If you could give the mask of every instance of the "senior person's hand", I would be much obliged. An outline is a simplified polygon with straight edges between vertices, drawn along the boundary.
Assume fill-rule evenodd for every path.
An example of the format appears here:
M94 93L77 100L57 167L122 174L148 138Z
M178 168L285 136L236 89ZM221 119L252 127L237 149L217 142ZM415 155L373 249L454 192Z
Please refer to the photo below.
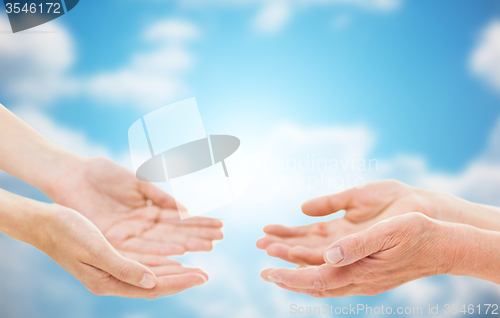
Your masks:
M19 197L4 191L0 191L0 232L32 245L44 252L81 282L92 293L100 295L110 295L135 298L154 298L173 294L192 287L205 283L209 277L202 270L182 267L179 263L166 258L160 259L155 259L150 256L142 256L145 263L149 263L149 267L121 255L111 246L96 226L78 212L56 204L43 203Z
M470 226L433 220L420 213L409 213L404 215L393 217L372 226L358 233L352 234L335 242L324 251L325 265L310 267L266 269L261 272L262 279L294 292L302 293L315 297L342 297L352 295L376 295L418 278L442 274L467 275L500 283L500 274L497 268L500 258L499 248L500 233L480 229Z
M333 242L350 234L361 231L382 220L395 216L411 212L421 212L429 217L445 221L469 224L481 228L500 231L500 213L497 208L479 205L442 193L415 188L394 180L388 180L370 183L361 188L354 188L338 193L314 199L303 204L302 209L305 214L314 217L323 216L345 210L345 216L341 218L304 226L290 227L279 225L270 225L263 228L266 235L257 242L257 248L265 249L269 256L278 257L292 263L300 265L320 265L324 263L323 256L323 250Z
M324 249L337 240L348 235L364 229L366 225L361 224L356 224L344 218L340 218L326 222L321 222L303 226L290 227L279 225L269 225L264 228L265 236L257 241L257 247L266 251L269 256L277 257L289 262L302 266L309 265L320 265L325 263L323 256Z

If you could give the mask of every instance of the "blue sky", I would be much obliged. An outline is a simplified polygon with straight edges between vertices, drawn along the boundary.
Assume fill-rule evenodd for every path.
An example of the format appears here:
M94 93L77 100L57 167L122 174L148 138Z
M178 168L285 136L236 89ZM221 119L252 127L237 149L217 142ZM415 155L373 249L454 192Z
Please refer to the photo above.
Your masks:
M252 116L256 122L278 117L284 121L297 121L312 126L319 125L365 123L377 130L379 140L377 156L386 156L401 151L423 154L439 169L454 171L462 167L485 147L485 140L499 112L497 95L472 77L468 65L468 60L481 30L500 10L497 1L460 1L406 1L390 12L375 12L340 6L321 10L313 8L297 13L279 34L267 35L258 34L248 26L258 10L258 5L229 9L222 6L200 9L184 8L176 2L107 1L97 11L93 3L83 1L77 10L61 19L76 37L77 61L71 71L77 75L118 68L127 63L131 55L145 46L140 38L141 32L151 21L172 17L179 17L195 23L201 31L201 39L189 45L197 60L195 68L186 75L191 89L187 96L196 96L205 116L216 118L222 113L236 121ZM58 120L83 129L92 139L121 150L128 145L122 132L136 115L122 114L123 106L113 110L98 106L92 101L67 100L51 109ZM123 117L123 124L113 129L101 129L91 121L102 116ZM341 30L335 30L332 21L337 15L346 15L352 21Z
M0 34L0 102L56 143L80 154L107 156L127 166L128 162L127 130L135 120L154 109L188 97L196 97L207 133L232 133L267 159L283 158L302 159L312 154L319 158L375 158L380 161L380 170L367 172L337 171L334 176L356 175L367 181L393 177L417 186L448 192L477 202L500 205L499 195L491 190L500 187L500 60L499 1L423 1L367 0L350 1L250 0L165 1L111 0L98 2L82 0L72 12L35 30L51 30L55 33ZM287 266L284 262L270 259L253 246L264 224L279 222L295 225L313 222L298 211L304 199L346 188L311 189L293 188L267 189L266 178L294 177L297 171L278 172L268 168L258 173L246 196L212 214L225 220L225 240L217 245L213 254L194 254L179 258L192 265L205 268L211 277L208 285L157 301L133 300L92 296L84 287L42 253L5 237L0 237L0 251L12 257L0 262L2 293L7 295L0 303L10 317L52 317L56 316L145 318L157 317L286 317L291 302L307 305L328 303L339 305L361 302L371 304L425 306L431 303L494 301L500 299L498 286L471 279L440 277L421 280L374 298L354 297L321 301L283 291L260 280L257 273L266 266ZM11 176L0 175L0 187L17 193L46 201L42 194ZM0 32L6 28L5 17L0 14Z

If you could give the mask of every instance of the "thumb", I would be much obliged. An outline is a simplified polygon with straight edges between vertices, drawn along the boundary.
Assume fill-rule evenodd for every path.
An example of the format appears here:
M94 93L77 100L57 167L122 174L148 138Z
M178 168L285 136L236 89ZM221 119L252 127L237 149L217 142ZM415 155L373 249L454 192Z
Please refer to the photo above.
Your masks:
M155 288L156 282L156 276L152 271L145 266L137 262L124 257L117 252L114 248L111 247L103 252L98 259L99 259L101 265L97 267L113 276L119 280L132 285L147 289Z
M337 267L345 266L351 264L382 250L395 246L398 243L391 239L396 232L398 231L399 227L389 220L385 220L370 227L358 233L353 234L337 241L324 250L324 259L327 264Z
M304 214L311 216L323 216L327 215L343 210L350 208L354 199L356 198L356 194L360 190L356 188L352 188L342 192L313 199L306 202L302 205L302 210Z

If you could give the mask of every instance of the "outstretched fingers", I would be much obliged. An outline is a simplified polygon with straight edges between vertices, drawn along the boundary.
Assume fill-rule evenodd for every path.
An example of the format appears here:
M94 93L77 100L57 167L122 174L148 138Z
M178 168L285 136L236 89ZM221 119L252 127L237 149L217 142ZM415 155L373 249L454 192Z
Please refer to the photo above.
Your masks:
M272 235L282 237L291 237L302 236L306 235L311 231L309 231L307 226L287 227L289 226L278 225L272 224L274 225L268 225L264 227L264 233Z
M359 286L355 284L350 284L336 289L326 290L307 289L293 288L280 283L276 283L276 285L284 289L292 292L305 294L316 298L337 297L345 297L358 294L356 292L359 288Z
M200 269L196 268L184 267L181 265L165 265L163 266L157 266L151 267L151 269L155 274L158 277L170 275L180 274L191 273L195 273L204 276L206 280L208 280L209 276L205 272Z
M339 211L348 209L352 207L354 203L356 197L360 190L361 189L353 188L342 192L313 199L306 202L302 205L302 210L304 214L317 217L320 216L325 216Z
M172 237L178 234L194 237L211 241L214 240L220 240L223 238L223 234L220 228L216 228L201 226L189 225L185 225L181 223L159 223L147 231L151 234L153 234L162 240L167 240Z
M165 256L172 255L181 255L186 252L186 248L181 244L170 242L167 243L153 240L149 240L144 238L138 237L133 237L122 242L117 248L121 250L131 252L143 254L161 255Z
M154 266L175 265L181 265L181 263L170 259L165 256L160 255L148 254L143 254L127 251L118 251L121 255L129 259L134 260L142 264L150 267Z
M287 268L272 268L264 269L261 273L261 277L266 281L274 283L280 283L292 288L309 289L323 290L340 288L355 282L354 271L350 268L336 268L326 265L322 265L318 267L301 267L293 269Z
M117 280L107 286L105 290L103 289L102 295L111 295L132 298L142 298L153 299L178 293L187 289L204 284L208 280L205 276L198 273L190 272L185 273L166 275L157 277L157 282L154 288L147 290L136 287Z
M323 249L316 249L298 245L291 248L288 252L288 257L292 259L296 259L302 261L308 265L321 265L325 263L323 255Z

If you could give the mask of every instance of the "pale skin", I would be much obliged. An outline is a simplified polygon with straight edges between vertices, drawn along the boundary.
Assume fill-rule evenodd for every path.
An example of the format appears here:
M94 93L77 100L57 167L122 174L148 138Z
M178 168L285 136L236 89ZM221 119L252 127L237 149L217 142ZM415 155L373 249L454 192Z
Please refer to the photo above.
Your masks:
M60 204L74 209L83 214L97 226L112 245L118 250L135 253L154 255L181 255L188 251L210 251L213 247L213 240L220 240L223 236L221 230L222 222L211 218L197 217L180 221L175 199L151 183L143 182L137 179L132 172L104 158L81 158L59 172L60 176L54 177L51 189L46 192L51 199Z
M443 274L470 276L500 283L500 274L497 269L500 258L500 210L494 207L479 205L447 195L411 187L395 181L382 181L369 184L361 189L354 188L340 193L312 200L304 204L302 208L304 213L311 216L323 216L343 210L347 212L343 218L299 227L287 227L279 225L272 225L265 227L266 236L257 242L258 247L265 250L271 256L278 257L301 266L296 269L265 269L261 274L262 278L283 288L317 297L340 297L352 295L375 295L421 277Z
M116 251L106 239L95 225L79 213L71 209L55 204L47 204L20 197L4 191L0 189L0 231L14 238L32 245L45 253L80 281L93 293L99 295L110 295L137 298L147 298L151 299L176 293L188 288L203 284L209 278L204 272L198 269L184 267L179 263L165 258L161 260L150 259L147 266L123 256Z
M81 281L93 293L118 296L154 298L175 293L190 287L202 284L208 279L208 275L198 269L188 269L165 257L171 255L180 255L188 251L210 251L213 247L213 241L222 239L221 222L210 218L196 217L181 222L175 200L169 195L150 183L139 181L132 172L107 159L82 157L68 152L55 145L24 123L0 104L0 135L5 136L0 144L0 169L40 189L57 204L51 205L31 202L27 206L34 207L33 212L25 208L2 210L3 215L14 214L19 218L24 217L22 231L17 231L14 238L30 243L45 252ZM55 229L58 229L58 237L53 240L64 243L68 248L59 247L54 243L50 249L30 238L34 232L42 231L35 236L41 241ZM75 251L93 255L97 264L90 263L92 269L81 270L86 266L75 265ZM26 199L15 197L5 192L0 192L0 199L20 203L15 207L22 207ZM126 275L110 272L108 261L121 262ZM2 232L8 235L21 221L17 220L11 224L2 220ZM145 285L122 278L127 276L144 278L144 274L150 274L153 279L146 279ZM27 221L39 217L34 211L41 213L46 227L40 229L39 224ZM95 277L106 280L110 284L95 284ZM87 249L94 246L99 247L98 255ZM87 233L93 233L94 240L91 245ZM135 260L135 266L126 265Z

